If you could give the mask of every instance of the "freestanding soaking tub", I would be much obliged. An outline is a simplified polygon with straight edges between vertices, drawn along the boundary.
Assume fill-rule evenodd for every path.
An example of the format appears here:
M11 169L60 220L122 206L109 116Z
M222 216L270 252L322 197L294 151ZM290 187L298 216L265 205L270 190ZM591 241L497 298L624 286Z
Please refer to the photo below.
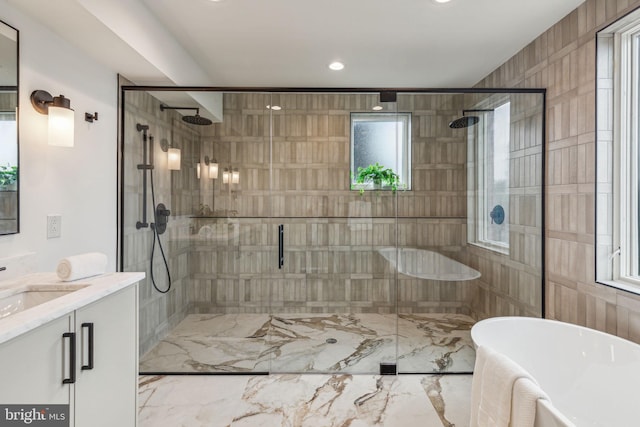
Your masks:
M553 320L521 317L501 317L483 320L474 325L471 332L472 338L476 346L486 346L509 357L532 375L550 398L551 404L538 400L535 426L563 426L562 421L570 421L578 427L588 426L623 427L640 426L640 346L624 339L591 329Z

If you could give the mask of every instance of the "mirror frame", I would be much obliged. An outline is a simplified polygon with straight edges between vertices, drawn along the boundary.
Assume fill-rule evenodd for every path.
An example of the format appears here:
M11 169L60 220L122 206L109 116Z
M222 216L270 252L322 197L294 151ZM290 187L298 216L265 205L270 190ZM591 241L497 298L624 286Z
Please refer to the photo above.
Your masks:
M16 32L16 86L0 86L0 90L8 90L15 89L16 93L16 153L18 169L17 173L16 206L16 226L14 230L7 232L0 232L0 236L6 236L20 233L20 209L21 177L20 154L20 82L20 33L18 29L4 21L0 19L0 24L5 25Z

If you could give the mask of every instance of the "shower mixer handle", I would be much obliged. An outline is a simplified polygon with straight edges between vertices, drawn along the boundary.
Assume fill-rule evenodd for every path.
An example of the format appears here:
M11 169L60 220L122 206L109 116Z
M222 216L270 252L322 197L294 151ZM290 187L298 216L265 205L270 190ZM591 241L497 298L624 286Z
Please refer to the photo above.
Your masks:
M166 208L164 204L161 203L157 205L155 212L155 218L156 222L153 226L158 235L163 234L166 230L167 225L170 214L170 210Z

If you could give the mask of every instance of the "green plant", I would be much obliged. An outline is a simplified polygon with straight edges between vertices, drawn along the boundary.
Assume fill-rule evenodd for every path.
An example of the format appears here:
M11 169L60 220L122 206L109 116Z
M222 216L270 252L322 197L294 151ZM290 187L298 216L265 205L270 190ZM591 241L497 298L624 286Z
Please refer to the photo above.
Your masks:
M18 167L16 166L10 166L8 163L7 166L0 166L0 186L7 186L12 184L17 181Z
M358 168L355 182L359 184L364 184L370 182L378 186L387 185L385 186L390 186L393 191L398 189L400 182L400 177L391 168L387 168L376 162L375 164L371 164L365 168L359 166Z

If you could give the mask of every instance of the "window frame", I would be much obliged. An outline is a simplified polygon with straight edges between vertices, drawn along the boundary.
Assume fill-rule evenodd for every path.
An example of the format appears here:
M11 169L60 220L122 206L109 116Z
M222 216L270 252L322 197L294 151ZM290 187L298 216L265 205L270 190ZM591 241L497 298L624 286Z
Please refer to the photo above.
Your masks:
M596 133L597 137L596 178L596 231L595 272L596 282L640 295L640 230L639 205L640 141L640 57L640 12L634 12L599 32L597 36L597 120Z
M510 104L510 99L506 98L495 101L496 107L490 109L478 108L477 114L480 118L473 131L468 133L468 154L470 161L467 169L469 174L468 181L469 194L468 201L468 210L470 218L468 230L468 244L490 250L505 255L509 254L510 246L509 241L505 242L494 240L488 237L488 227L491 222L490 212L487 193L488 179L487 175L489 170L494 170L487 167L488 159L488 141L493 140L494 130L490 128L495 124L493 111L505 105ZM509 207L505 208L505 227L507 227L507 237L509 234L508 229ZM511 126L511 114L509 114L509 126ZM510 140L507 146L511 146Z
M354 126L357 121L364 122L362 121L376 122L375 117L382 118L386 118L385 122L389 122L394 121L401 124L405 138L396 147L396 153L397 159L402 162L402 166L398 165L392 169L400 176L400 181L397 189L410 191L412 187L412 118L412 112L351 112L350 117L350 186L351 190L368 191L374 190L373 186L362 185L355 182L357 171L355 167L355 137ZM375 191L392 191L391 189L383 188ZM361 120L353 120L359 118Z

